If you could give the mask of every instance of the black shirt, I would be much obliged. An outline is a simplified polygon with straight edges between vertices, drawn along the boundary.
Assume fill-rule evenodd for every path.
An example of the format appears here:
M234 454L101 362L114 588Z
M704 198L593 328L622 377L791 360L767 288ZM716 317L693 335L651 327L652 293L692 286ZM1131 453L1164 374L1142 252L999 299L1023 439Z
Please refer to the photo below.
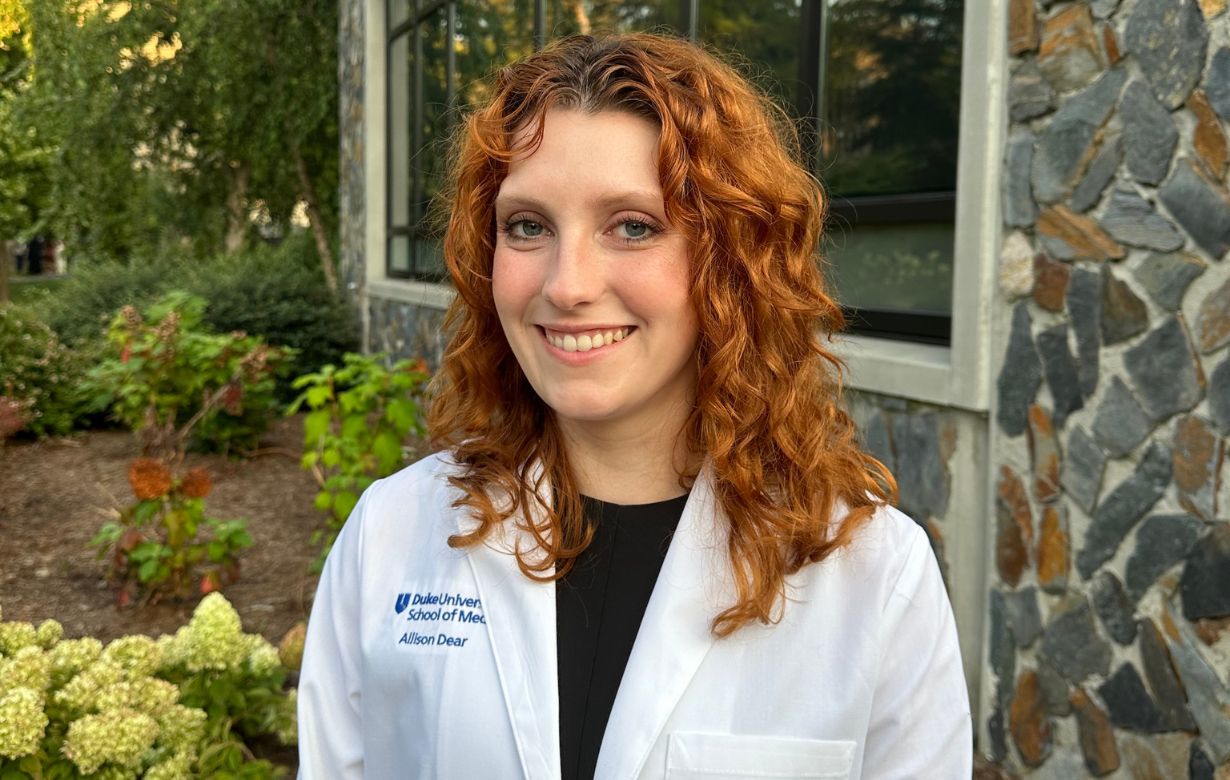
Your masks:
M583 497L586 514L598 523L593 542L579 557L571 571L556 582L558 675L562 780L581 780L593 777L604 732L622 676L647 605L686 501L687 495L651 504L623 506Z

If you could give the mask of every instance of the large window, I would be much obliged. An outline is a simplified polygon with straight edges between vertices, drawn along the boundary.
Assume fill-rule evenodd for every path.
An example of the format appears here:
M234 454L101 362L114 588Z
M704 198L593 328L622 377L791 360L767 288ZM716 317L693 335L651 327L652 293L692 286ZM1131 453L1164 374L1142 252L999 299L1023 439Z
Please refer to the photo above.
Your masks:
M854 331L899 338L947 343L951 316L957 140L963 0L562 0L388 0L388 276L436 281L444 278L433 200L440 189L447 151L443 145L459 112L480 98L490 71L555 37L580 31L669 29L735 54L751 76L797 117L811 163L830 195L825 244L826 272L848 308Z

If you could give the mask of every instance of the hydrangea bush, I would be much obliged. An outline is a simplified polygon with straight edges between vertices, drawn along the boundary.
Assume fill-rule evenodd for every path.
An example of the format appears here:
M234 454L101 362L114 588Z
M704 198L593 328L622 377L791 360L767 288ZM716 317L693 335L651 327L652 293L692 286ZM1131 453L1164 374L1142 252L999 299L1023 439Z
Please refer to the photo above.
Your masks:
M243 633L238 614L222 595L214 592L200 602L190 622L174 634L154 639L143 636L122 637L105 646L95 638L62 639L62 627L51 619L38 625L0 620L0 778L42 778L49 780L76 778L145 778L154 780L193 777L267 778L284 776L286 770L254 757L244 741L272 736L284 745L296 744L295 691L282 692L287 670L279 661L278 651L262 637Z
M117 587L117 603L124 607L140 594L152 602L164 596L187 597L194 591L193 582L199 576L199 591L205 595L238 579L240 552L252 545L243 520L220 521L206 516L203 502L214 484L205 468L192 468L177 476L166 462L149 458L138 458L129 465L128 479L138 501L117 514L117 520L105 522L90 544L99 548L99 556L108 558L107 579Z

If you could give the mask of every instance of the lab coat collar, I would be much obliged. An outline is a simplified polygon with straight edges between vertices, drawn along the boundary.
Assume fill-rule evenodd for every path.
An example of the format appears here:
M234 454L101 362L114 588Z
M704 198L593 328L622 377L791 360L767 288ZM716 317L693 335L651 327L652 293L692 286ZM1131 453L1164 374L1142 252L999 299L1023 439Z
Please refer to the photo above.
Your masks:
M693 485L638 632L605 732L595 776L599 780L636 777L674 709L715 640L710 621L723 608L733 603L734 586L726 550L726 527L713 490L712 466L706 464ZM537 583L521 574L511 550L533 544L526 530L507 530L497 541L471 548L469 556L488 620L487 626L502 686L501 691L517 743L524 773L529 778L560 777L555 593L553 583Z

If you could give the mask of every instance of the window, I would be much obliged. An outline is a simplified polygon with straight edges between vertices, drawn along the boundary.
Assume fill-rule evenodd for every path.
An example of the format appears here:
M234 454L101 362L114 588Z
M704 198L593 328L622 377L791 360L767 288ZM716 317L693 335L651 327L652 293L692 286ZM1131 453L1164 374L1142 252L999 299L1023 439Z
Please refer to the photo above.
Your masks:
M797 116L807 153L830 195L824 252L827 272L848 310L854 332L948 344L951 320L958 122L960 94L963 0L387 0L388 104L387 276L433 281L444 279L439 236L432 223L431 203L439 191L451 124L464 108L480 99L490 71L540 46L549 37L600 30L667 29L736 53L762 87Z

